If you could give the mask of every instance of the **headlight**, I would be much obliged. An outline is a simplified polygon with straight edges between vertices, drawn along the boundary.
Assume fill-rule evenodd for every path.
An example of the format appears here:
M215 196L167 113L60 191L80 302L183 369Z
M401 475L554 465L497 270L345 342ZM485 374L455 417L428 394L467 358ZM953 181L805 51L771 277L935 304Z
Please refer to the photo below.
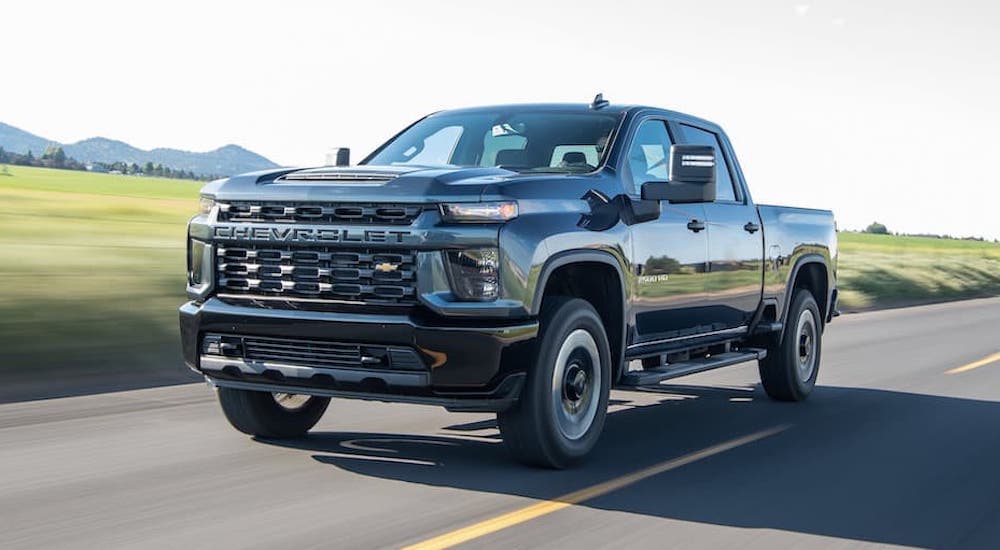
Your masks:
M208 215L212 209L215 205L215 201L213 197L205 196L201 196L200 200L199 209L199 215Z
M518 214L517 203L512 201L502 201L500 202L470 203L460 203L444 204L440 205L442 218L447 222L499 222L506 221L516 218Z
M452 291L459 299L469 301L492 301L497 299L499 295L499 254L497 248L484 248L455 251L445 251Z

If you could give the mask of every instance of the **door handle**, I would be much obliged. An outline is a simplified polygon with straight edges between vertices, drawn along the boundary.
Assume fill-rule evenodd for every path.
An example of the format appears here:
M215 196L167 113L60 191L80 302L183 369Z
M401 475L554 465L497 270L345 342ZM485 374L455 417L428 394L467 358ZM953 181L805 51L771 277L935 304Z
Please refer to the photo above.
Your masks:
M759 225L753 222L748 222L744 227L743 226L744 230L752 234L756 232L760 229Z
M687 223L687 228L693 232L697 233L705 229L705 223L697 219L694 219Z

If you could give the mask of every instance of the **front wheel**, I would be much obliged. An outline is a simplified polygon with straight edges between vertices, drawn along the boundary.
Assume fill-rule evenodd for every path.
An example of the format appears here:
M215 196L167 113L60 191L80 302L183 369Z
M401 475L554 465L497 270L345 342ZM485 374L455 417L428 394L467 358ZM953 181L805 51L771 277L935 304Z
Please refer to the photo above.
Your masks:
M772 343L768 348L768 355L759 362L759 370L764 390L773 399L780 401L803 401L809 396L815 385L819 369L822 346L822 319L817 302L809 290L797 289L792 297L792 302L781 339Z
M218 396L220 404L227 419L234 428L248 435L269 438L290 438L303 436L319 421L329 405L329 398L296 394L263 392L223 388L218 388Z
M541 334L536 362L529 374L519 401L512 409L498 414L498 423L505 445L516 459L527 464L552 468L563 468L583 459L596 444L604 425L610 388L611 369L610 348L601 318L591 304L581 299L557 297L548 299L541 317Z

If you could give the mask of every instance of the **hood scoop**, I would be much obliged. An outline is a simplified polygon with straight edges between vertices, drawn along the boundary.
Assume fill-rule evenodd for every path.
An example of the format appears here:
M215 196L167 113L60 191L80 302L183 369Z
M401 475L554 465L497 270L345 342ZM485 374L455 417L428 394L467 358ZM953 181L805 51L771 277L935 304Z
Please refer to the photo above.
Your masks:
M276 182L289 181L324 181L347 182L385 182L394 179L401 174L390 172L356 170L358 171L344 170L336 171L303 171L293 172L277 179Z

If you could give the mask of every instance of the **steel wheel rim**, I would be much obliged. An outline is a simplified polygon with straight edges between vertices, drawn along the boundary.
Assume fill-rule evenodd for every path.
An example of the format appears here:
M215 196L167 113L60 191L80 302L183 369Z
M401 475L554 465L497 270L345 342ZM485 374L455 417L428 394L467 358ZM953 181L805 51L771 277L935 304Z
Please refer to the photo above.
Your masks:
M274 401L282 408L289 411L296 411L301 409L307 405L311 400L311 396L307 395L277 392L272 394Z
M553 372L551 392L551 403L558 428L563 437L570 440L578 440L585 436L596 418L599 402L599 394L602 382L600 357L595 339L587 330L577 329L569 334L560 347Z
M805 308L800 315L797 324L796 333L796 345L797 369L800 381L805 382L809 381L815 372L817 349L818 344L815 317L811 310Z

